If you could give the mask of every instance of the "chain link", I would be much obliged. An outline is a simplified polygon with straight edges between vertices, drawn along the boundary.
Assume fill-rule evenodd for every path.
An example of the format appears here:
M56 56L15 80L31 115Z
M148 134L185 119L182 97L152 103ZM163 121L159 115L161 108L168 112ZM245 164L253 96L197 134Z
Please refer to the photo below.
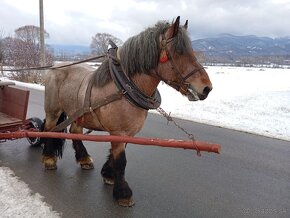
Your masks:
M179 129L188 136L189 139L192 140L193 144L194 145L197 152L197 155L200 156L201 156L201 154L200 149L199 151L197 144L196 146L194 135L191 133L190 133L185 129L178 124L173 118L170 114L172 113L167 113L165 110L160 107L159 106L156 110L164 117L167 119L167 124L168 126L169 122L171 122Z

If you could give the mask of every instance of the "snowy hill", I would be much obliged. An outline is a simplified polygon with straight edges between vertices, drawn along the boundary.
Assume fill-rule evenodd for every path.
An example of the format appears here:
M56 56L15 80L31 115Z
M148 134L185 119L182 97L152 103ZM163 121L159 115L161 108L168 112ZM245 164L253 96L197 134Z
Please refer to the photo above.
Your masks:
M234 56L244 56L267 55L290 55L290 37L280 38L258 37L253 35L243 36L237 36L229 34L223 34L213 38L208 38L192 41L192 45L195 50L202 51L207 54L220 56L232 54Z

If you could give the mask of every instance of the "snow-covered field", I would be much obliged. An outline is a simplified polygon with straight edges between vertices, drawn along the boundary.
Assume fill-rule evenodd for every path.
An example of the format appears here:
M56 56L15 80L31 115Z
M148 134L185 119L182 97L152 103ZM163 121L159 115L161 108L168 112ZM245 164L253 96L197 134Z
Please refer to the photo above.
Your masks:
M247 68L225 67L208 67L207 70L214 86L213 90L205 101L195 102L190 102L184 97L171 88L161 83L159 89L162 96L162 108L173 116L185 119L238 130L266 136L290 141L290 69ZM38 194L32 194L28 187L16 178L7 168L0 167L0 217L37 217L37 210L43 208L48 217L59 216L49 208ZM16 82L19 86L27 86L43 90L43 86L27 84ZM28 200L30 206L29 210L25 210L26 202L25 198L33 200ZM27 197L19 197L19 193ZM15 205L21 205L16 208ZM21 192L18 190L25 190Z
M182 98L179 93L165 85L160 85L160 91L163 98L161 107L170 112L173 116L181 118L228 128L281 139L290 141L290 69L249 68L225 67L208 67L207 71L213 84L213 89L206 100L197 102L189 102L186 98Z

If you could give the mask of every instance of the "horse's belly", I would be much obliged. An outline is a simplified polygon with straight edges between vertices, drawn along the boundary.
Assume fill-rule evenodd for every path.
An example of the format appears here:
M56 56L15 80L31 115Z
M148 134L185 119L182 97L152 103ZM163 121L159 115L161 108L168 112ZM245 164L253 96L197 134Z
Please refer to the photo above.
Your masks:
M103 107L96 111L97 116L102 129L104 129L112 134L121 135L134 135L139 132L142 128L144 124L148 112L145 110L134 106L130 103L123 97L121 100L111 103Z
M83 116L78 118L76 121L77 125L78 125L84 128L92 130L103 131L105 130L97 118L97 117L90 113L88 113Z

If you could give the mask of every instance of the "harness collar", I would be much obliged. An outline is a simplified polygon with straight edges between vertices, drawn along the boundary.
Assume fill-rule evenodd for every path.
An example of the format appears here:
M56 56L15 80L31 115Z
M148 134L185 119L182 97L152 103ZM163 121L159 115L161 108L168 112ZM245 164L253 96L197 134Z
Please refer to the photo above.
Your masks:
M117 87L125 96L129 102L130 102L136 106L142 108L146 110L153 109L155 109L159 107L161 103L161 97L159 92L157 88L155 92L152 96L148 96L143 93L135 84L124 72L121 65L119 60L117 58L117 49L118 47L111 41L109 42L110 46L110 47L108 51L109 65L110 72L111 76Z

